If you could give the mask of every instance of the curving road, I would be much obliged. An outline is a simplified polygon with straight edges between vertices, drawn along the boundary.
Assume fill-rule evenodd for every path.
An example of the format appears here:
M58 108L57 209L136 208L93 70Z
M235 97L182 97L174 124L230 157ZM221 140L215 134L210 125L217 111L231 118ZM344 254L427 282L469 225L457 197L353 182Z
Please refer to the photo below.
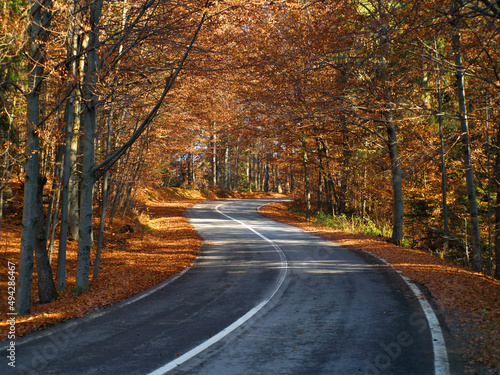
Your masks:
M100 312L16 341L16 369L9 367L4 355L0 365L0 374L119 374L309 374L429 374L444 375L460 372L459 364L449 362L439 324L432 325L433 312L425 311L425 306L400 276L386 267L299 229L272 221L257 213L256 208L272 200L235 200L203 203L189 209L186 215L204 240L199 257L193 266L185 272L138 296ZM1 349L6 354L5 344Z

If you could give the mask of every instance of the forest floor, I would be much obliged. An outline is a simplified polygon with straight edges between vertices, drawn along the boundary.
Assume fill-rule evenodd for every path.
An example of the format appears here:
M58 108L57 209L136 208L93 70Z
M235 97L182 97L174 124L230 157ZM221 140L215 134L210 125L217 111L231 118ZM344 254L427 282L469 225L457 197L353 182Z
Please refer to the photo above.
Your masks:
M292 201L264 206L259 212L264 215L279 221L296 226L330 240L354 251L363 251L384 259L391 264L386 267L392 267L415 282L425 287L438 307L453 336L456 347L452 349L462 356L465 374L500 374L500 280L467 270L449 261L437 258L425 252L394 245L384 238L356 233L349 233L318 225L313 221L307 224L304 217L291 211Z
M36 271L34 277L31 314L16 319L16 336L22 336L28 333L46 328L59 322L85 315L128 298L161 282L191 265L196 258L201 240L183 215L187 208L201 201L223 198L259 198L273 196L262 194L244 194L204 192L176 189L148 189L143 192L141 208L134 217L116 217L113 224L106 229L99 277L91 282L89 290L76 298L70 291L75 282L76 256L76 242L70 242L68 249L68 288L60 293L57 301L42 305L37 300ZM355 251L365 251L385 259L395 268L416 282L425 286L442 313L448 326L453 334L468 374L499 374L500 362L500 281L472 272L423 252L393 245L382 238L343 232L305 222L303 217L290 211L290 203L277 203L260 209L264 215L302 228L334 241ZM0 292L2 296L0 306L0 342L7 337L7 317L7 262L18 264L21 232L21 212L18 208L5 215L0 234ZM57 260L57 242L53 257Z

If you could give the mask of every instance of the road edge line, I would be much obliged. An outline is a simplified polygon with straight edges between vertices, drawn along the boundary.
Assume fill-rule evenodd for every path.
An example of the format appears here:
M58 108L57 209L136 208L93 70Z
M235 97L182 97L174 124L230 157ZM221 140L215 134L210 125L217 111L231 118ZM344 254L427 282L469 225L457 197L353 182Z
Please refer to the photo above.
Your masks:
M69 321L57 323L53 327L48 327L44 330L40 332L34 332L25 336L18 337L17 339L16 346L21 346L41 338L47 337L58 333L79 324L93 320L117 309L120 309L128 305L136 302L154 293L175 281L186 273L192 266L189 266L158 284L126 299L118 302L110 306L105 307L100 311L95 311L81 317L71 318ZM6 343L0 347L0 351L7 349L10 345Z
M412 282L410 278L406 276L400 271L395 269L392 264L385 259L366 250L361 250L385 264L389 266L403 279L417 299L423 311L428 323L431 334L431 338L433 347L434 361L434 375L451 375L449 361L446 344L441 326L434 310L424 294L416 284Z

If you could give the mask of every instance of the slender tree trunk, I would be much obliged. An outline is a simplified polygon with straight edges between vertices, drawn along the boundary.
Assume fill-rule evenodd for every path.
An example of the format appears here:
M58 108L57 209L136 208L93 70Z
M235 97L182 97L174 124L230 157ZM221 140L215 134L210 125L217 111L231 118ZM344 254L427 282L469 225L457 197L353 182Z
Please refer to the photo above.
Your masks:
M472 265L475 272L482 272L481 240L480 235L478 211L475 189L475 185L473 168L471 160L470 147L470 142L465 95L464 78L464 68L462 63L460 34L457 30L453 37L453 46L455 54L456 74L457 93L459 108L459 115L461 130L462 154L468 193L469 211L471 222Z
M318 178L317 205L317 210L318 214L322 211L322 207L323 183L322 184L324 174L323 155L322 145L319 139L317 139L318 158L319 160Z
M1 231L3 220L4 202L4 187L0 187L0 233L1 235Z
M37 238L36 234L39 223L37 204L40 183L39 136L37 130L40 112L40 89L43 79L43 47L40 40L44 32L48 28L49 16L48 11L51 7L51 1L30 1L30 18L27 33L30 40L29 44L28 83L29 92L26 96L27 100L27 139L24 192L24 197L21 244L19 263L18 281L16 299L16 309L19 315L27 315L30 311L33 272L33 259Z
M393 191L393 226L392 241L400 246L403 236L403 202L402 179L402 175L398 152L398 144L395 126L390 120L387 125L388 141L389 154L391 162Z
M370 198L368 197L367 196L367 166L365 161L363 171L363 182L362 201L362 212L361 214L363 219L366 217L367 213L366 206L367 198Z
M93 224L93 195L95 179L93 169L95 165L95 137L97 117L97 95L96 88L98 69L98 55L97 53L99 25L102 10L103 0L98 0L90 3L90 24L89 45L90 49L87 55L87 72L85 78L85 84L83 92L83 97L85 104L85 127L82 137L83 154L82 163L82 184L80 204L80 224L75 292L79 293L88 289L89 285L90 258Z
M322 139L321 144L322 153L324 157L325 161L324 181L326 197L327 197L327 213L333 216L336 214L335 208L336 194L334 184L333 177L330 171L329 154L329 150L326 141Z
M247 174L246 172L247 181L249 192L252 192L252 162L251 155L248 155L247 158Z
M255 192L260 190L258 184L258 172L259 174L258 167L258 158L257 154L254 154L253 157L253 184Z
M394 123L394 100L388 72L388 60L390 57L390 37L389 32L390 28L385 5L380 1L378 10L381 21L381 26L380 31L381 35L382 69L381 74L382 80L380 83L382 86L385 104L384 116L382 120L385 124L387 135L387 142L392 174L393 204L393 225L392 242L399 245L402 243L403 235L403 227L404 213L402 183L402 175L399 157L396 127Z
M56 155L56 160L50 199L49 203L47 219L46 221L45 236L48 241L49 255L49 261L52 265L53 247L53 242L55 237L56 236L52 236L52 232L55 235L55 229L57 225L58 219L58 213L60 196L61 178L61 167L64 149L64 146L59 146Z
M494 190L496 193L496 201L494 207L494 211L495 215L494 222L495 260L495 273L494 275L496 279L500 279L500 123L496 130L496 136L494 174Z
M234 165L234 169L232 175L233 175L232 180L231 189L234 190L239 190L239 183L240 185L239 177L240 153L240 147L236 145L236 155ZM238 143L239 145L239 141L238 139Z
M47 251L47 243L45 227L45 216L43 210L43 187L45 184L46 179L39 176L38 191L36 205L35 243L35 251L36 265L38 280L38 293L41 304L49 303L57 299L57 291L53 280L51 268Z
M56 193L55 206L54 211L52 217L52 226L50 236L48 243L49 253L49 263L52 264L54 247L55 237L57 224L59 219L59 211L61 191L61 186L60 182L61 180L61 176L59 176L59 182Z
M311 222L311 194L310 187L309 168L309 164L307 146L305 141L302 141L302 151L304 167L304 188L305 192L306 212L306 222Z
M84 71L85 60L81 57L77 58L72 67L73 73L77 79L77 87L70 99L71 111L68 117L68 126L71 126L70 151L69 164L71 169L68 187L69 191L69 213L68 222L69 226L68 231L70 239L77 240L79 235L79 220L80 210L79 197L81 174L81 169L78 164L79 153L80 133L82 113L82 103L81 92L83 84L83 79L82 74ZM78 36L75 29L74 42L71 53L78 54ZM88 47L88 38L84 37L82 43L81 49L84 50Z
M70 195L69 191L69 187L71 172L71 142L73 135L73 122L71 118L74 114L73 103L75 92L68 99L66 106L66 125L64 151L63 165L61 202L61 225L59 237L59 241L57 267L57 272L56 276L58 283L57 287L58 291L64 290L66 287L66 254L69 224Z
M282 195L283 191L281 176L280 167L278 166L276 166L276 172L277 188L277 192Z
M438 106L438 111L439 135L440 141L441 163L441 177L442 195L443 217L443 251L446 255L449 250L449 220L448 216L447 193L446 159L445 154L445 149L443 131L443 101L441 87L441 78L440 69L437 65L438 80L437 84ZM437 45L435 41L435 48L437 54Z
M492 273L492 220L491 197L491 185L492 181L491 170L491 157L490 132L488 111L489 107L489 100L487 100L486 105L486 122L487 144L487 151L486 149L487 157L487 163L488 185L487 191L488 203L488 273L491 277Z
M212 137L212 161L211 165L212 179L212 188L215 188L217 185L217 137L215 131L215 124L214 126L214 133Z
M59 184L60 182L60 167L62 160L62 146L57 146L56 158L55 162L53 178L52 185L50 191L50 195L48 207L47 212L48 219L46 221L45 234L45 238L49 239L51 225L53 221L54 211L54 207Z
M106 171L103 177L103 194L101 208L101 213L96 254L96 258L93 273L93 279L97 279L100 265L102 246L104 233L105 221L106 213L108 204L109 182L109 171ZM106 147L106 157L111 153L112 131L112 119L114 111L114 107L112 107L110 113L108 117L108 124L107 129L108 131Z
M78 134L79 128L80 79L81 71L80 70L82 58L77 56L79 51L78 33L79 23L75 17L80 17L80 12L77 12L76 1L70 0L69 7L70 21L68 27L70 31L67 46L67 56L72 60L69 67L70 74L75 80L69 83L75 85L73 90L66 102L65 117L66 124L63 157L63 167L61 193L61 224L59 238L59 242L57 266L57 287L58 291L66 289L66 255L67 243L70 225L70 218L71 202L73 202L73 210L77 204L77 190L70 192L70 183L72 175L72 169L76 172L75 166L77 151L77 146L75 133ZM73 223L76 221L75 215L72 219ZM76 181L71 184L77 186ZM78 121L76 121L76 115L78 115Z
M230 189L230 181L231 177L230 164L230 149L227 141L225 141L224 158L224 178L223 185L224 189Z
M351 152L349 148L348 135L346 126L344 125L343 133L342 164L342 168L341 170L342 174L340 180L339 203L338 205L340 213L347 213L347 194L349 185L348 184L350 176L350 170Z
M269 162L266 156L264 175L264 184L263 188L264 192L269 192L269 185L270 171Z

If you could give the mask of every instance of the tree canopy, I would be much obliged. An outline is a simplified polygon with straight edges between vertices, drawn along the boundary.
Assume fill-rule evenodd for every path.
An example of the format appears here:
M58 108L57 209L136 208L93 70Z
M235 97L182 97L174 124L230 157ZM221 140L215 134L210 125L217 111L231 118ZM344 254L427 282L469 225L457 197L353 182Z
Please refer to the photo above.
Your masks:
M79 242L76 294L88 289L91 263L90 250L102 235L102 227L94 232L93 215L99 211L102 224L119 210L131 209L136 191L148 184L248 191L276 191L294 194L308 217L348 217L373 224L393 242L419 248L451 258L478 271L500 276L500 210L499 43L498 4L485 0L407 1L389 0L287 1L127 0L113 1L1 0L0 5L0 135L2 175L0 190L1 210L8 202L12 180L24 181L24 211L20 266L18 312L28 313L35 255L39 283L43 283L41 300L51 301L65 285L65 245L71 237ZM57 276L49 273L55 232L59 237Z

